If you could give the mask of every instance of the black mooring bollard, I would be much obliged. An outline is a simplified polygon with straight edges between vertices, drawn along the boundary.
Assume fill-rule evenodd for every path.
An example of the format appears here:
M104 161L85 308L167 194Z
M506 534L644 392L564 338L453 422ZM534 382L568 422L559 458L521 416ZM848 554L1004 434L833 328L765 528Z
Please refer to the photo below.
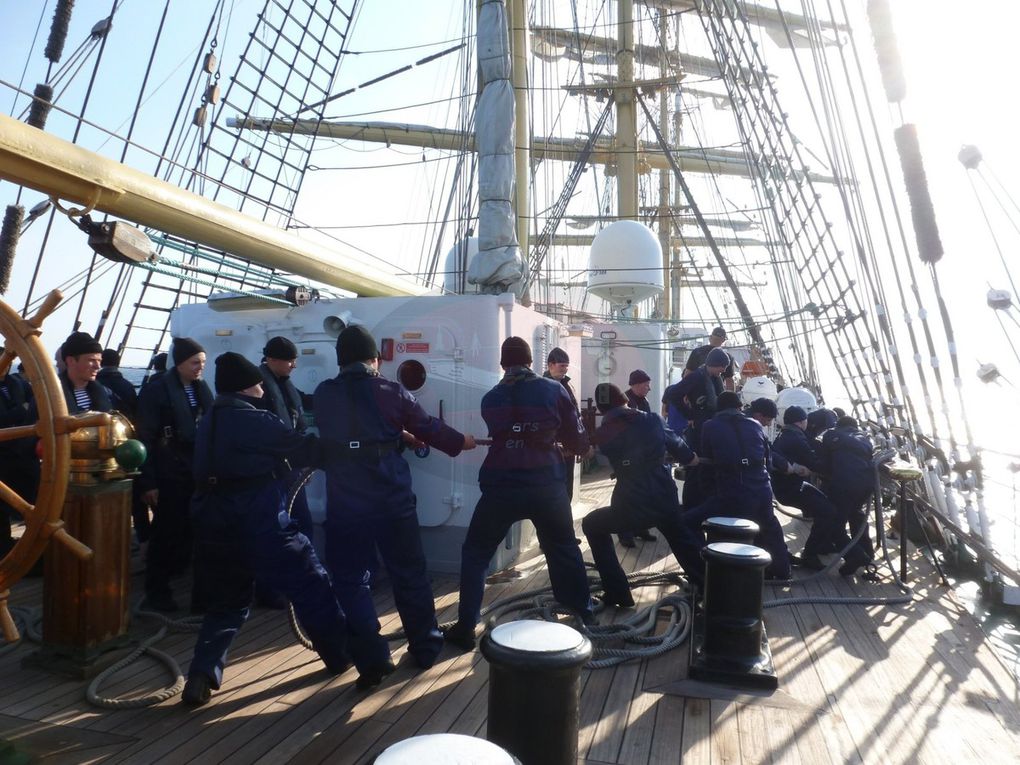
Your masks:
M588 638L567 625L544 621L522 620L499 625L481 639L480 648L489 665L489 683L487 740L505 748L525 765L575 765L577 757L581 668L592 656L592 646Z
M482 739L464 735L447 733L416 736L396 743L388 747L372 761L372 765L448 765L452 763L470 763L474 765L521 765L520 761L495 744Z
M752 544L759 533L759 526L755 522L741 518L715 516L703 521L702 528L706 535L707 543L726 542Z
M706 562L705 592L700 627L696 632L692 653L691 676L695 678L763 688L776 688L778 684L773 667L762 616L764 570L771 562L771 556L763 549L747 544L719 542L707 545L702 552Z

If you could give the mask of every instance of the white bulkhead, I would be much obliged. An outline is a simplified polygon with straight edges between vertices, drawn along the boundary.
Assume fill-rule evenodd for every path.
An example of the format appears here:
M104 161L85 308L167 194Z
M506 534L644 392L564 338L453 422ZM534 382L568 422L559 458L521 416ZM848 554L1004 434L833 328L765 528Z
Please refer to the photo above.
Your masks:
M401 381L429 413L457 429L483 439L489 435L480 414L481 397L501 378L499 359L501 343L510 335L520 336L532 344L535 372L544 373L547 351L558 344L573 356L580 356L579 338L567 337L567 326L514 302L512 294L329 299L300 306L231 311L213 310L206 303L183 306L173 313L171 326L174 336L190 336L205 346L209 359L208 376L211 385L214 357L226 351L235 351L259 364L266 341L277 334L290 338L299 349L298 365L291 379L299 389L311 395L319 383L338 374L334 342L347 324L362 324L373 334L383 356L379 371L388 378ZM487 451L485 446L452 459L434 450L423 457L409 451L403 454L411 468L423 540L431 571L459 572L461 544L479 495L478 470ZM534 536L530 523L516 525L494 559L495 570L509 565ZM309 502L316 525L322 524L326 510L323 478L319 473L308 486Z

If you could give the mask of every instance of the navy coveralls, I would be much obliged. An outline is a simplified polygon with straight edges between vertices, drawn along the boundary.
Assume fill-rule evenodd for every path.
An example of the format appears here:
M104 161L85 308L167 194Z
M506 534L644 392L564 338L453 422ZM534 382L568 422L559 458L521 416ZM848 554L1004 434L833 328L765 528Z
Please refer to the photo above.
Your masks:
M576 465L576 454L570 450L566 444L561 444L560 454L563 465L563 479L569 501L573 501L574 479ZM576 395L570 382L570 377L565 375L558 382L564 389L568 395L575 413L579 415L579 407ZM548 371L542 376L546 379L553 379Z
M712 461L712 496L701 505L684 513L684 521L690 530L700 534L701 524L711 516L725 516L743 518L757 523L760 530L755 543L769 552L773 561L765 573L772 578L787 579L790 575L790 560L781 525L774 514L772 490L769 477L770 448L763 429L756 421L743 415L739 409L724 409L703 425L702 432L702 447L700 455Z
M253 399L235 394L218 395L209 414L199 426L195 449L195 472L196 490L191 507L195 541L195 579L200 584L206 610L188 675L205 674L214 688L219 689L230 644L248 616L255 580L284 594L291 602L301 624L326 666L334 673L342 672L349 663L347 650L356 655L365 649L356 638L349 638L347 625L326 571L317 558L312 545L289 518L286 509L289 469L284 458L303 464L319 461L317 438L296 433L273 414L256 408Z
M113 408L123 414L133 423L136 415L138 395L134 386L130 381L126 379L117 367L103 367L99 370L96 381L106 387L112 394Z
M594 436L595 443L611 463L616 479L610 506L597 509L585 516L581 526L588 541L608 599L612 602L630 591L612 542L611 534L655 527L662 532L683 569L698 582L701 578L700 545L699 538L680 522L680 504L671 469L664 464L667 452L683 465L695 457L685 442L665 427L658 415L624 407L616 407L606 413Z
M375 567L376 547L390 577L397 609L408 640L408 651L422 668L431 666L444 644L435 616L434 597L426 569L409 466L402 455L401 432L406 430L427 444L453 457L461 452L465 436L428 414L404 387L379 375L361 362L344 366L337 377L320 384L314 393L314 408L324 451L327 484L326 557L341 604L355 632L374 636L371 658L364 666L356 655L354 659L362 674L387 664L390 654L386 640L379 635L379 624L370 589L370 570Z
M0 442L0 480L32 505L36 500L40 476L39 460L34 453L35 436ZM0 382L0 427L5 428L31 424L37 418L31 391L27 383L16 375L8 374ZM14 544L11 531L11 520L22 517L11 507L0 499L0 557L4 557Z
M197 400L197 407L191 407L177 370L173 368L148 383L140 392L136 427L138 438L145 444L148 455L137 480L142 494L154 488L160 491L151 528L146 567L146 591L149 596L170 597L169 579L173 574L183 572L191 559L191 525L189 519L189 507L194 488L192 469L193 450L198 421L211 406L214 397L204 379L192 383Z
M564 481L564 465L557 442L575 455L587 452L589 440L572 400L560 382L540 377L527 367L511 367L497 385L483 396L480 410L493 442L479 472L481 495L470 523L462 550L458 624L473 626L479 622L486 570L496 550L513 524L527 518L533 522L547 565L555 600L589 620L592 616L590 594L584 564L574 530L571 508Z
M722 393L724 387L721 379L709 373L707 367L702 365L690 373L677 383L666 389L663 398L664 403L675 408L688 420L687 429L682 435L700 456L702 425L715 414L718 395ZM682 493L682 502L685 508L691 508L701 503L710 493L710 479L702 466L686 470Z
M818 474L822 469L821 461L804 431L796 425L786 425L773 442L773 457L775 470L771 474L772 484L776 499L781 503L801 510L805 517L814 519L802 554L814 557L832 551L833 544L839 541L834 537L837 531L836 510L823 492L797 475L783 472L787 465L780 465L780 456L783 463L795 463L804 466Z
M263 381L263 401L267 408L278 416L284 423L299 433L304 433L306 427L303 416L305 404L311 404L311 397L297 389L289 377L277 377L264 362L259 368ZM304 486L303 486L292 501L291 516L298 525L299 530L309 538L313 539L313 525ZM298 478L299 470L293 470L289 482L294 483Z
M849 524L851 535L855 535L858 529L865 527L860 546L870 559L874 557L874 549L867 527L867 517L866 504L874 489L874 470L872 464L872 444L865 434L853 426L844 426L825 431L819 451L823 461L823 472L828 476L827 487L829 499L837 510L837 535Z
M79 407L75 398L73 386L65 372L61 372L58 377L69 414L78 414L86 411L109 412L114 409L112 393L108 388L96 381L90 381L86 384L85 389L91 402L88 409Z

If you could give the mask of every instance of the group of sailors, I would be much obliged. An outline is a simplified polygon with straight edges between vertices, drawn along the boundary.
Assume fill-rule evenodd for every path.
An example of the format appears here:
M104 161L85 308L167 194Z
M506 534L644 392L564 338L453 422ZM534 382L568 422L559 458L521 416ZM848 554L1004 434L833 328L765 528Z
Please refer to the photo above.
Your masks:
M589 582L571 512L575 464L599 449L617 478L610 505L593 511L581 521L608 604L622 608L635 605L610 535L661 533L694 586L703 584L701 521L713 515L741 516L759 523L759 544L772 554L771 576L789 578L791 559L773 509L774 496L815 519L799 564L815 568L821 555L847 547L847 533L866 523L863 507L871 490L870 445L851 418L843 418L816 443L808 440L803 409L787 408L783 432L771 445L762 426L776 416L774 402L757 400L746 414L721 379L732 360L715 342L703 355L705 359L663 395L663 412L687 420L682 435L649 409L649 375L636 369L626 394L610 382L597 385L593 397L603 422L588 433L568 376L569 356L558 347L549 354L545 376L533 372L532 349L522 338L510 337L500 347L501 380L482 397L481 412L491 443L479 471L480 495L462 549L458 622L444 631L439 628L422 545L410 470L402 451L428 446L453 457L476 447L476 440L430 415L403 386L380 375L377 342L362 326L345 327L335 343L339 373L308 396L289 380L299 356L295 344L276 336L264 346L261 366L232 351L215 358L214 393L204 378L207 356L201 345L189 337L174 338L165 372L150 376L137 395L116 369L120 359L85 333L72 333L60 350L64 396L70 412L118 410L130 415L149 455L136 482L136 531L148 541L144 608L170 612L178 610L170 582L194 563L192 609L205 614L183 696L185 704L204 705L221 682L229 648L257 595L288 600L328 670L338 674L354 663L359 690L373 688L395 669L372 599L373 572L381 561L391 584L411 660L420 668L432 667L445 643L464 651L474 648L488 566L513 523L528 519L535 527L556 601L588 625L595 620ZM302 467L322 468L326 477L325 554L321 562L311 543L312 523L303 495L287 496ZM0 383L2 426L32 422L31 396L13 374ZM850 573L871 558L866 528L859 544L848 549L842 573ZM682 501L674 481L672 463L687 466ZM804 479L812 474L827 478L828 496ZM307 433L305 411L312 410L319 435ZM16 477L4 461L3 481Z

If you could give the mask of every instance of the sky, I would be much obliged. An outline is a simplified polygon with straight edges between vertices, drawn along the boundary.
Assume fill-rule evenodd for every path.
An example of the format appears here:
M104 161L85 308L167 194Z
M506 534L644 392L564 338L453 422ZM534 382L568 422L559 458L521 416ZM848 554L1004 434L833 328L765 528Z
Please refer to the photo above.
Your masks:
M982 410L977 420L1005 422L989 413L1015 410L1020 365L984 299L988 287L1009 288L1008 279L965 172L955 157L962 143L975 143L983 150L988 168L1020 199L1020 158L1015 146L1016 101L1010 97L1011 57L1020 23L1020 4L991 0L974 0L965 11L943 0L893 0L893 5L908 84L908 97L902 106L903 117L918 124L931 188L946 253L938 268L957 326L960 357L970 402ZM439 202L434 163L408 168L422 157L418 150L366 145L358 149L365 165L382 164L396 166L359 174L330 172L327 162L309 175L298 215L311 223L360 227L333 230L332 235L395 263L417 246L415 225L379 229L367 227L401 218L412 219ZM436 13L437 4L398 0L364 2L353 47L365 53L348 57L341 81L359 83L442 48L440 43L458 38L462 30L457 14ZM88 116L105 126L122 132L130 116L141 67L127 55L148 44L154 19L163 4L150 0L123 0L102 79L105 88L96 90ZM396 118L388 113L358 115L395 101L407 103L432 90L435 82L456 82L457 56L450 56L337 103L336 115L365 120ZM0 0L1 80L19 82L36 23L43 17L43 39L53 3ZM160 82L191 62L190 27L202 22L211 3L190 0L194 17L171 16L163 52L154 69L153 82ZM44 279L74 271L86 252L79 236L65 220L59 220L52 236L68 243L48 256ZM94 22L108 13L113 0L78 0L67 52ZM158 91L144 112L157 118L137 128L141 142L158 144L159 128L176 105L165 91ZM32 254L41 226L25 237L9 294L18 305L31 275ZM1008 382L983 388L973 383L978 363L996 362ZM398 118L437 125L450 105L434 102ZM244 39L241 20L224 28L219 53L225 61ZM998 214L992 227L1008 260L1020 238ZM116 155L120 148L97 132L85 128L82 144ZM39 42L24 80L27 90L43 76ZM233 0L234 18L240 20L262 5L258 0ZM857 40L866 56L871 52L867 29L860 29ZM11 202L12 186L0 182L0 204ZM0 84L0 104L10 113L10 91ZM67 323L74 317L71 303L54 321ZM52 129L59 132L66 117L51 116ZM891 123L899 122L899 109L889 109ZM799 11L802 2L784 2L784 7ZM846 0L856 13L864 0ZM803 1L819 9L827 3ZM421 50L422 41L437 44ZM567 21L562 11L555 21Z

